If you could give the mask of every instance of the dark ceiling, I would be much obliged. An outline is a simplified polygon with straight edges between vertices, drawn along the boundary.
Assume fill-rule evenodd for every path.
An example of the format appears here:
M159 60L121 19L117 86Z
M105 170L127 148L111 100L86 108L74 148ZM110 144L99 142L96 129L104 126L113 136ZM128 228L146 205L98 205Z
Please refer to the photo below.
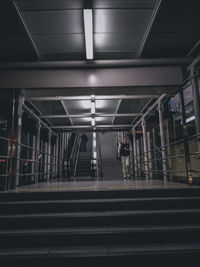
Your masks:
M94 59L133 59L138 57L147 58L183 57L192 56L200 52L200 46L197 45L200 37L200 0L185 1L177 0L165 0L161 1L153 0L92 0L94 31ZM83 18L83 14L84 0L26 0L22 1L0 0L0 62L23 61L35 61L39 60L43 61L56 60L83 60L86 58L85 51Z
M200 53L200 0L194 0L116 0L92 0L93 18L94 60L100 60L150 58L192 58ZM83 17L84 0L26 0L20 1L0 0L0 63L19 62L86 60ZM88 115L91 111L91 101L47 101L43 102L38 100L31 103L40 111L40 115L56 115L60 118L48 118L49 123L55 126L80 125L91 125L91 116L73 117L75 115ZM151 98L140 99L112 100L96 101L97 125L112 125L131 124L135 118L134 115L121 117L114 114L140 113L143 108L150 102ZM113 114L113 116L101 117L100 114ZM161 91L157 88L153 88L154 92ZM145 95L145 89L139 88ZM41 89L33 91L37 94ZM124 91L121 87L120 95ZM112 94L111 89L106 92ZM63 115L69 116L62 119ZM48 90L48 94L53 93ZM56 95L60 94L56 90Z

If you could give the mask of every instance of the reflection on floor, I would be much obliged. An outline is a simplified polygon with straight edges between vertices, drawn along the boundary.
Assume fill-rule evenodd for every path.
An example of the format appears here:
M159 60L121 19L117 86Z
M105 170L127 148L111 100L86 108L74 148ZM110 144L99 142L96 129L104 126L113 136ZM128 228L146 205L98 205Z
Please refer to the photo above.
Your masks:
M46 182L35 184L28 185L19 187L14 190L10 190L13 192L39 192L64 191L68 191L91 190L101 190L99 191L106 190L126 190L131 189L135 190L142 189L146 189L179 188L188 188L192 187L186 184L170 182L163 183L165 182L161 180L132 180L122 181L124 180L118 181L89 181L91 182L85 181L76 181L76 178L72 181L64 181L61 179L59 179L55 181Z

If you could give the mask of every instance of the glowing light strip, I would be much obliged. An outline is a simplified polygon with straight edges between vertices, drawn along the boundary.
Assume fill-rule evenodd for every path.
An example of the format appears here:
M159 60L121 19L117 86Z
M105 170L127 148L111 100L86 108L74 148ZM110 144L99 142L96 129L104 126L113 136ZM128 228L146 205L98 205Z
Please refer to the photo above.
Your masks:
M93 28L92 9L84 9L83 12L84 22L85 38L86 54L86 58L91 60L92 58L93 60Z

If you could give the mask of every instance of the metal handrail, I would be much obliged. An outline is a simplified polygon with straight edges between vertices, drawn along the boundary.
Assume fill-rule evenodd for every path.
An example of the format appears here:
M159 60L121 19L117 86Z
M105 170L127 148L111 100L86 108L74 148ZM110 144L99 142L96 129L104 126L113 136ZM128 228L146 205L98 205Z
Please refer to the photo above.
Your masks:
M97 160L96 158L97 162L97 177L101 177L103 176L102 167L102 160L101 153L101 149L99 141L99 137L97 134L97 140L96 138L97 142Z
M80 149L81 139L79 138L78 146L77 147L77 151L75 159L74 172L73 173L75 177L77 166L79 153Z

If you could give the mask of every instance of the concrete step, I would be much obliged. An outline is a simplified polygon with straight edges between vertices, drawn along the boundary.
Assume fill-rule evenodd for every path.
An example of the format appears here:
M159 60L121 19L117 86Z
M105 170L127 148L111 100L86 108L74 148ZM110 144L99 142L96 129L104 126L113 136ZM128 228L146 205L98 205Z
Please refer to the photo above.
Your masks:
M133 211L131 210L121 211L87 212L66 212L58 213L60 212L48 213L42 213L15 215L0 215L0 229L18 229L37 228L41 228L64 227L68 224L68 227L93 226L119 226L154 225L165 225L184 224L200 224L200 209L169 209L167 210L145 210Z

